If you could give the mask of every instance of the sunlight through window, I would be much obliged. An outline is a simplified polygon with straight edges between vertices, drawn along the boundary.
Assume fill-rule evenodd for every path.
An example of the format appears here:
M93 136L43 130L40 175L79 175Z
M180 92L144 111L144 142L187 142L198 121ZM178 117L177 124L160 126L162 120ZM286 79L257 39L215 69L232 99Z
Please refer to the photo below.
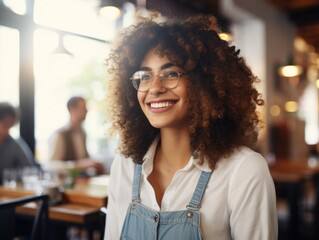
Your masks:
M98 1L70 0L64 1L66 0L36 0L35 3L34 18L35 22L41 25L55 28L67 31L81 34L94 37L105 40L110 40L114 37L116 30L116 21L108 21L104 18L98 16L97 5Z
M67 59L63 59L51 53L56 46L58 38L57 33L45 30L36 30L34 35L35 67L35 82L36 90L35 98L37 153L37 157L42 161L47 159L48 149L48 139L55 130L68 122L68 114L66 104L68 98L74 95L80 95L86 98L88 102L89 111L84 126L88 135L88 147L90 154L94 155L101 152L105 147L106 141L104 119L103 114L105 96L104 79L105 74L103 65L108 49L108 44L84 38L68 35L64 36L64 42L65 46L73 55Z

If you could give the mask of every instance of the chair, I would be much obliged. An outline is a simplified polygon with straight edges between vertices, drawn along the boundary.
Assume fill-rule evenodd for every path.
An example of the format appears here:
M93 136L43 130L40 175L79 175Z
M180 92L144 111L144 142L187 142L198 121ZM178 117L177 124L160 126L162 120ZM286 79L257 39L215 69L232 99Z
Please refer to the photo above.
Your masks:
M9 211L7 210L14 212L15 207L16 207L32 202L40 202L38 209L33 221L31 232L31 237L27 239L33 240L48 239L46 238L46 234L48 219L48 202L49 198L48 195L31 195L33 196L28 196L14 199L3 202L0 202L0 211ZM15 229L12 229L14 232L9 234L9 235L14 236L15 231Z

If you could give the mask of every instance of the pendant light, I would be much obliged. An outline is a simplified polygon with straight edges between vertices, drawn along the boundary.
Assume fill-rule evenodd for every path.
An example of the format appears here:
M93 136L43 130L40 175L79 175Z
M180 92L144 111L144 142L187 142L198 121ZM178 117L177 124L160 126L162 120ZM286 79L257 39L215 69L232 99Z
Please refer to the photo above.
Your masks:
M100 0L99 8L98 12L99 16L106 18L109 20L114 20L119 19L122 14L122 7L124 3L124 1L120 0Z
M58 44L54 51L51 53L54 55L59 55L57 54L62 55L60 54L66 55L73 56L73 54L65 48L63 41L64 35L65 34L59 33L58 40Z
M280 76L287 77L295 77L301 75L303 71L303 68L301 66L294 63L293 58L294 57L290 56L288 58L287 64L283 66L279 67L278 72Z

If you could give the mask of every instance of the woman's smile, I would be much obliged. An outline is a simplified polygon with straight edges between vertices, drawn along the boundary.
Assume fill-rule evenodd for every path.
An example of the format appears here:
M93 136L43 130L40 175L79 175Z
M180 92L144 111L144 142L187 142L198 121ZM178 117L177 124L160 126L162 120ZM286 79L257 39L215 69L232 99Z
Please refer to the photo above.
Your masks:
M156 101L152 101L148 103L147 104L151 112L158 113L164 112L169 110L176 104L177 100L160 100Z

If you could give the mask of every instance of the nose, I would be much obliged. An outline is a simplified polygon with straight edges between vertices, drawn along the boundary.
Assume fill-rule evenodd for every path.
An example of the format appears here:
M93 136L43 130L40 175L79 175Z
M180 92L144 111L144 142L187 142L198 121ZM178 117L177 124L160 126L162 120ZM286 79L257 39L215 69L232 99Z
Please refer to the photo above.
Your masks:
M157 94L165 91L166 89L162 86L160 78L158 75L154 75L153 79L151 83L151 85L148 91L151 94Z

